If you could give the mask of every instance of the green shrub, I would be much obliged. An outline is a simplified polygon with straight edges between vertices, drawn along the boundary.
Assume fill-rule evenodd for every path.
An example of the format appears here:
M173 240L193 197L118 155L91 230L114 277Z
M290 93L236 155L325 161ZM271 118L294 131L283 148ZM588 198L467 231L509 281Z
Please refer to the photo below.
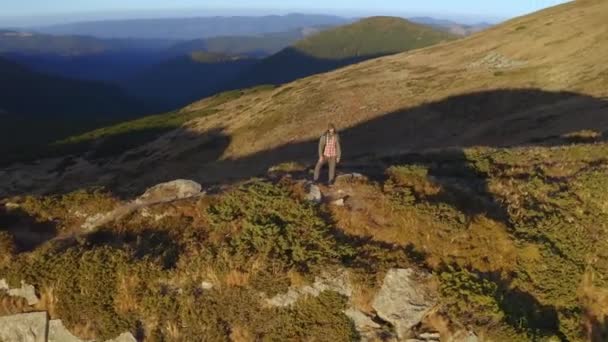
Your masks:
M439 278L441 282L440 291L443 298L443 302L450 316L456 320L465 323L472 323L476 325L490 325L495 324L501 321L503 317L497 298L499 296L498 287L495 283L479 276L466 270L457 270L449 267L447 271L440 274Z
M346 246L339 244L331 234L330 227L320 216L318 210L312 205L296 199L285 189L280 186L261 181L253 181L223 196L218 203L212 205L208 211L214 229L227 232L232 231L225 242L232 255L245 261L253 256L262 255L274 260L280 260L288 267L294 266L306 269L310 266L339 261L343 257L352 255L352 250Z

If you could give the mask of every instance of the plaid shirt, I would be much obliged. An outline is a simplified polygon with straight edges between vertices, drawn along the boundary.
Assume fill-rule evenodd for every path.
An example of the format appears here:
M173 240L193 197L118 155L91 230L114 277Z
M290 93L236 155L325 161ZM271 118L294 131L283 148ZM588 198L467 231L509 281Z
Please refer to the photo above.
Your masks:
M336 136L334 135L328 135L327 138L323 155L326 157L335 157L337 156L336 145Z

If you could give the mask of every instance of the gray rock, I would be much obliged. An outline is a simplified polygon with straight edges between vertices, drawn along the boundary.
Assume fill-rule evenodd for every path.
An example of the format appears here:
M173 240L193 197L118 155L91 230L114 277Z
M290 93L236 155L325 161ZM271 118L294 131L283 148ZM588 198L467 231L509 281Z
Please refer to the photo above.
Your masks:
M459 331L446 340L446 342L477 342L480 340L479 339L475 333L470 331Z
M351 319L358 333L361 338L361 342L373 340L378 337L381 332L381 327L378 323L374 322L371 318L359 310L352 308L350 308L346 310L345 309L344 314Z
M269 306L278 307L285 307L293 305L302 297L307 296L318 297L323 291L334 291L348 297L352 296L352 287L350 283L348 271L342 270L335 274L325 273L315 278L315 282L311 285L305 285L300 287L290 288L286 293L278 294L273 297L266 300L266 302Z
M7 342L46 342L47 334L47 322L48 318L46 312L37 312L31 313L21 314L3 317L0 317L0 341Z
M137 342L137 341L133 335L129 332L121 334L121 335L114 339L108 340L105 342Z
M23 298L27 301L30 306L38 303L39 299L36 294L34 286L28 284L23 281L22 280L20 288L8 289L8 295L14 297L19 297ZM8 288L8 283L7 285L5 281L4 284L0 284L0 288L4 288L4 289Z
M48 323L48 338L47 342L82 342L84 341L75 336L70 332L66 329L61 320L50 320Z
M143 195L136 199L135 204L151 204L162 203L196 196L201 194L202 186L194 181L188 180L176 180L166 183L162 183L148 189Z
M320 189L317 185L311 184L309 188L308 193L306 196L306 200L309 201L317 203L321 203L322 199L322 194Z
M419 338L426 341L439 341L441 337L442 336L438 333L430 333L426 332L428 333L422 333L418 335L418 339Z
M0 279L0 291L8 291L10 288L6 280L4 279Z
M359 173L348 173L350 174L345 174L337 176L335 180L337 181L335 182L344 182L363 181L367 181L367 177Z
M382 287L374 299L372 305L379 317L393 325L397 334L400 339L405 339L412 327L418 324L433 307L436 303L436 295L429 290L426 283L432 275L415 271L411 269L391 269L387 274L384 280Z
M342 207L345 205L345 201L344 198L340 198L340 199L335 200L331 202L331 205Z
M201 288L204 290L210 290L214 288L214 285L212 283L205 281L204 280L201 284Z

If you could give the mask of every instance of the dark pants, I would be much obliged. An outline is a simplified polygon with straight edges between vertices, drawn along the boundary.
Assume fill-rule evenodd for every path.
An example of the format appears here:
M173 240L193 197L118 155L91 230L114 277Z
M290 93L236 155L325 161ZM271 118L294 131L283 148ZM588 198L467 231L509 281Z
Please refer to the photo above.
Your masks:
M321 169L324 164L327 163L329 164L329 178L328 180L330 183L334 181L335 175L336 161L336 157L323 157L316 165L314 173L314 181L318 181Z

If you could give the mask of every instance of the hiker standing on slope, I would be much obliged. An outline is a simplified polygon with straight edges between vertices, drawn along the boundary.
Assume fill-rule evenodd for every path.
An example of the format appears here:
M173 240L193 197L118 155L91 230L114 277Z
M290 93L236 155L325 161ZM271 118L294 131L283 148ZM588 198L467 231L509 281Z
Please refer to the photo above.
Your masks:
M328 131L323 134L320 139L318 149L319 159L316 165L314 173L314 181L318 182L320 171L325 162L329 164L329 171L328 186L334 183L336 164L340 162L341 154L340 138L333 124L329 124Z

